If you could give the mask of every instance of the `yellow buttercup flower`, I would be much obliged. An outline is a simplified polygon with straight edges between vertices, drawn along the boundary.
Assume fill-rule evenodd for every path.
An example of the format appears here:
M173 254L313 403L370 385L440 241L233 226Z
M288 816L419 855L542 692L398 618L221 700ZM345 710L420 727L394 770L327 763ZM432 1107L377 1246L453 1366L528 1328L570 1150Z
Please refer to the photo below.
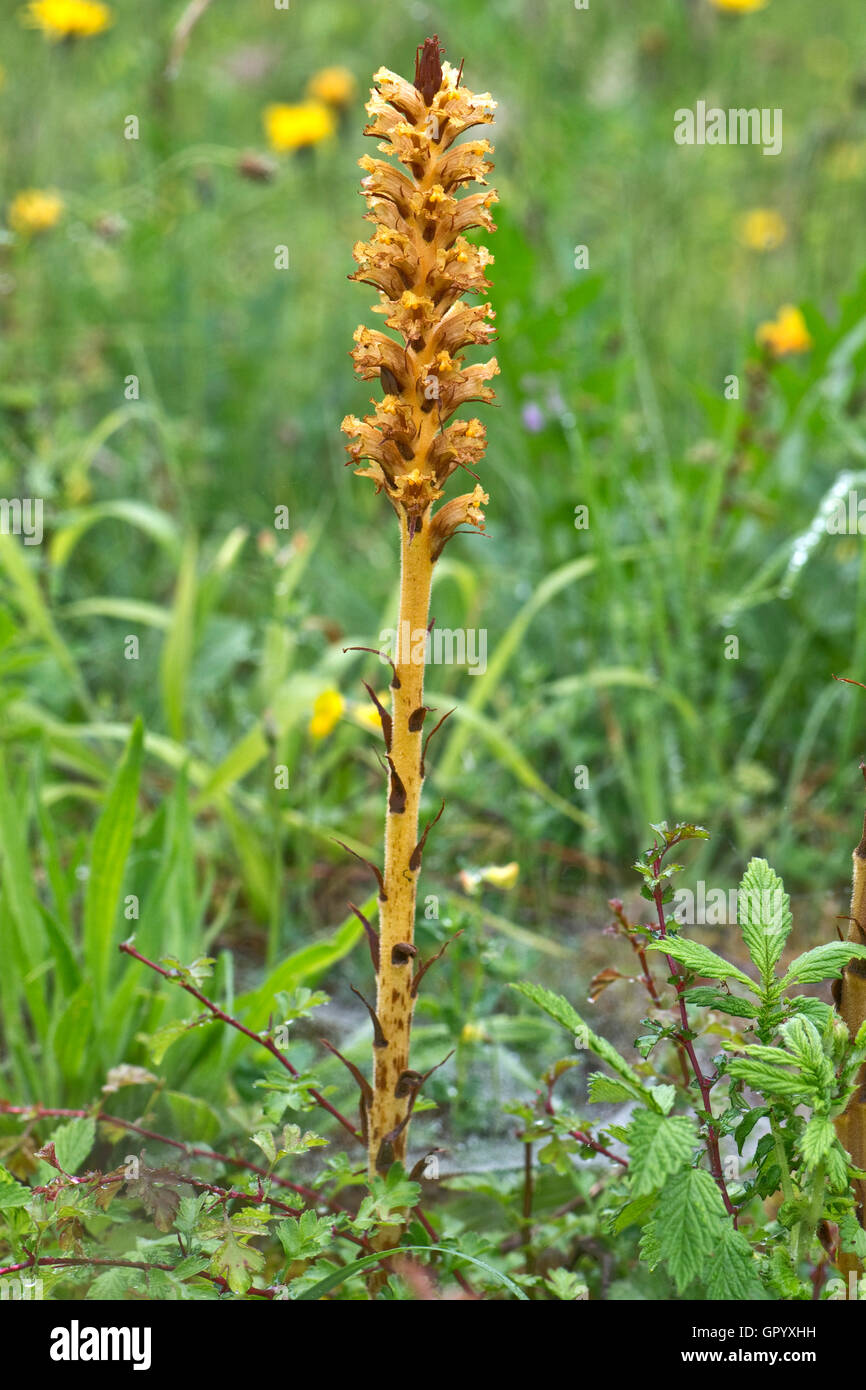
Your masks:
M512 889L518 881L520 870L519 864L514 861L504 865L490 865L483 868L461 870L459 876L461 886L466 893L472 895L477 893L481 885L489 885L505 891Z
M307 91L310 97L331 106L339 108L347 106L354 97L357 85L353 74L344 67L335 66L324 68L313 75L308 84Z
M461 1031L460 1040L465 1043L482 1042L488 1040L488 1035L482 1025L467 1022L463 1027Z
M769 349L773 355L780 356L807 352L812 347L813 341L800 308L792 305L785 305L779 311L776 319L761 323L757 329L756 338L758 344Z
M770 0L708 0L716 9L730 13L751 13L764 9Z
M333 135L336 127L335 117L331 109L321 101L309 101L297 105L273 104L266 108L263 117L266 134L272 148L279 152L289 152L315 145Z
M9 226L15 231L23 235L37 234L53 228L59 220L64 209L63 200L55 193L29 188L18 193L10 205L8 217Z
M771 209L758 208L750 211L743 216L740 222L739 231L740 240L749 249L761 252L765 252L777 249L787 239L788 231L787 225L779 213Z
M43 31L51 41L94 36L106 30L113 22L113 15L108 6L96 0L31 0L24 18L24 22Z
M342 716L344 709L344 702L340 692L334 689L329 689L322 692L315 700L313 708L313 714L308 727L310 734L316 739L326 738L335 728Z

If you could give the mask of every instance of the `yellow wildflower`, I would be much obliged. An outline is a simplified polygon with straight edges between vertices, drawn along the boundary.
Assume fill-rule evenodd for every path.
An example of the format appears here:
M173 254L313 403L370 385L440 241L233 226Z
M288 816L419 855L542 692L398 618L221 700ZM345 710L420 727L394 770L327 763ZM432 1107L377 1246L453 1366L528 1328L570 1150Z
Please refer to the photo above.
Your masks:
M461 1031L460 1040L465 1043L482 1042L487 1040L488 1036L484 1028L480 1025L466 1022Z
M729 13L739 13L743 14L755 12L765 8L770 0L710 0L711 4L718 10Z
M315 145L333 135L336 126L334 114L328 106L318 101L309 101L297 105L273 104L266 107L263 118L266 134L272 148L279 152L288 152Z
M24 22L43 31L47 38L53 41L94 36L109 28L113 22L113 15L108 6L96 0L30 0Z
M9 225L15 231L22 234L37 234L48 230L55 226L60 218L64 208L63 200L55 193L29 188L18 193L11 203L8 216Z
M461 886L467 894L474 895L481 885L489 885L507 891L513 888L516 884L519 876L520 868L517 862L513 861L505 865L491 865L483 868L462 870L459 875Z
M751 250L765 252L777 249L787 239L788 231L787 225L779 213L772 209L756 208L747 213L740 219L739 234L741 242Z
M758 344L767 348L775 356L807 352L812 347L813 342L802 313L798 307L791 305L784 305L779 311L776 319L760 323L755 337Z
M352 101L356 91L356 82L352 73L344 67L332 66L323 69L314 74L308 83L307 92L311 98L337 108L345 107Z
M313 714L308 727L310 734L316 739L326 738L334 729L341 718L344 710L344 702L340 692L332 688L324 691L316 698L313 708Z

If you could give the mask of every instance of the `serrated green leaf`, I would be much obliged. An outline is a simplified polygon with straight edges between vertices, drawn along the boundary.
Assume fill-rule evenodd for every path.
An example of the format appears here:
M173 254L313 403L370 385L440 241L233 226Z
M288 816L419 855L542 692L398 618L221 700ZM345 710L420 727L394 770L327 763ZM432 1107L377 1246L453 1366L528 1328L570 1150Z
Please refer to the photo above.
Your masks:
M647 949L657 951L670 956L694 974L718 980L735 979L754 991L756 985L746 974L701 943L678 936L671 936L649 942Z
M706 1289L709 1300L739 1301L764 1298L763 1288L756 1274L755 1261L751 1246L742 1234L735 1229L729 1220L721 1224L720 1238L707 1259Z
M866 958L866 947L849 942L830 942L814 948L801 955L791 964L782 982L782 989L796 983L813 983L839 976L851 957Z
M854 1215L849 1211L842 1216L839 1222L839 1227L841 1247L843 1251L857 1255L861 1260L866 1258L866 1232Z
M684 991L683 998L686 1003L703 1007L709 1007L734 1017L755 1017L759 1011L759 1005L710 986L697 986Z
M617 1234L635 1224L644 1225L649 1214L653 1209L657 1201L657 1194L653 1193L632 1200L625 1204L616 1215L611 1224L612 1231Z
M659 1251L681 1294L694 1279L702 1275L709 1258L719 1243L728 1220L719 1190L711 1175L702 1168L684 1169L670 1178L662 1191L653 1225Z
M637 1099L635 1089L617 1078L612 1078L603 1073L595 1072L588 1077L588 1098L591 1103L617 1103Z
M527 982L516 982L511 986L539 1007L580 1041L581 1045L585 1047L601 1060L607 1063L620 1079L636 1092L636 1098L640 1098L653 1109L658 1109L658 1104L641 1079L614 1047L605 1039L595 1034L565 998L537 985Z
M814 1114L807 1123L796 1145L809 1171L826 1159L835 1142L836 1135L833 1123L826 1115Z
M670 1111L676 1099L677 1092L675 1086L668 1084L657 1084L648 1089L662 1114L667 1115Z
M96 1131L96 1124L93 1117L74 1119L58 1127L52 1136L57 1161L64 1172L74 1175L89 1154L95 1141Z
M790 902L782 881L765 860L754 858L748 865L739 888L738 899L738 923L753 962L759 970L765 991L774 983L775 969L792 926Z
M4 1166L0 1164L0 1210L20 1207L26 1205L31 1198L32 1194L29 1188L15 1179Z
M629 1124L629 1144L630 1156L629 1179L634 1197L647 1195L662 1187L668 1178L691 1161L696 1135L693 1122L686 1116L665 1117L649 1110L638 1109Z
M744 1082L761 1093L802 1102L814 1096L814 1088L801 1076L793 1075L765 1062L745 1058L728 1061L727 1070L731 1076Z

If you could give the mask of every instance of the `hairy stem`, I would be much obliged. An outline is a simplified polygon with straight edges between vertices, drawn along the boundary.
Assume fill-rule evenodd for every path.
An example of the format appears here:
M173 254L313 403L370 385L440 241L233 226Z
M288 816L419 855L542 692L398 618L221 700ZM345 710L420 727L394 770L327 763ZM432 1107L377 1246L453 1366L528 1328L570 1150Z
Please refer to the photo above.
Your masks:
M414 1094L409 1064L410 1031L414 1005L412 992L417 881L420 872L419 809L422 786L424 645L427 633L432 570L429 528L426 517L410 539L407 521L401 518L401 582L395 674L392 690L392 733L385 831L384 897L380 904L380 933L376 1012L381 1031L374 1039L373 1097L368 1118L368 1149L370 1178L405 1157L409 1114Z

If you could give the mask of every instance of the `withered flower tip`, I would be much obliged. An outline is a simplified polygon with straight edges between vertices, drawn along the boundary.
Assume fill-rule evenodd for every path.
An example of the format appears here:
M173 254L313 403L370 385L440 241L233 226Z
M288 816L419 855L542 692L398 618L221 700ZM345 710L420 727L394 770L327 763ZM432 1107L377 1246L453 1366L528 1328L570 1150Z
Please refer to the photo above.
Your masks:
M428 107L442 86L443 71L441 63L441 55L445 52L436 34L431 38L427 38L416 52L415 88L423 95Z

